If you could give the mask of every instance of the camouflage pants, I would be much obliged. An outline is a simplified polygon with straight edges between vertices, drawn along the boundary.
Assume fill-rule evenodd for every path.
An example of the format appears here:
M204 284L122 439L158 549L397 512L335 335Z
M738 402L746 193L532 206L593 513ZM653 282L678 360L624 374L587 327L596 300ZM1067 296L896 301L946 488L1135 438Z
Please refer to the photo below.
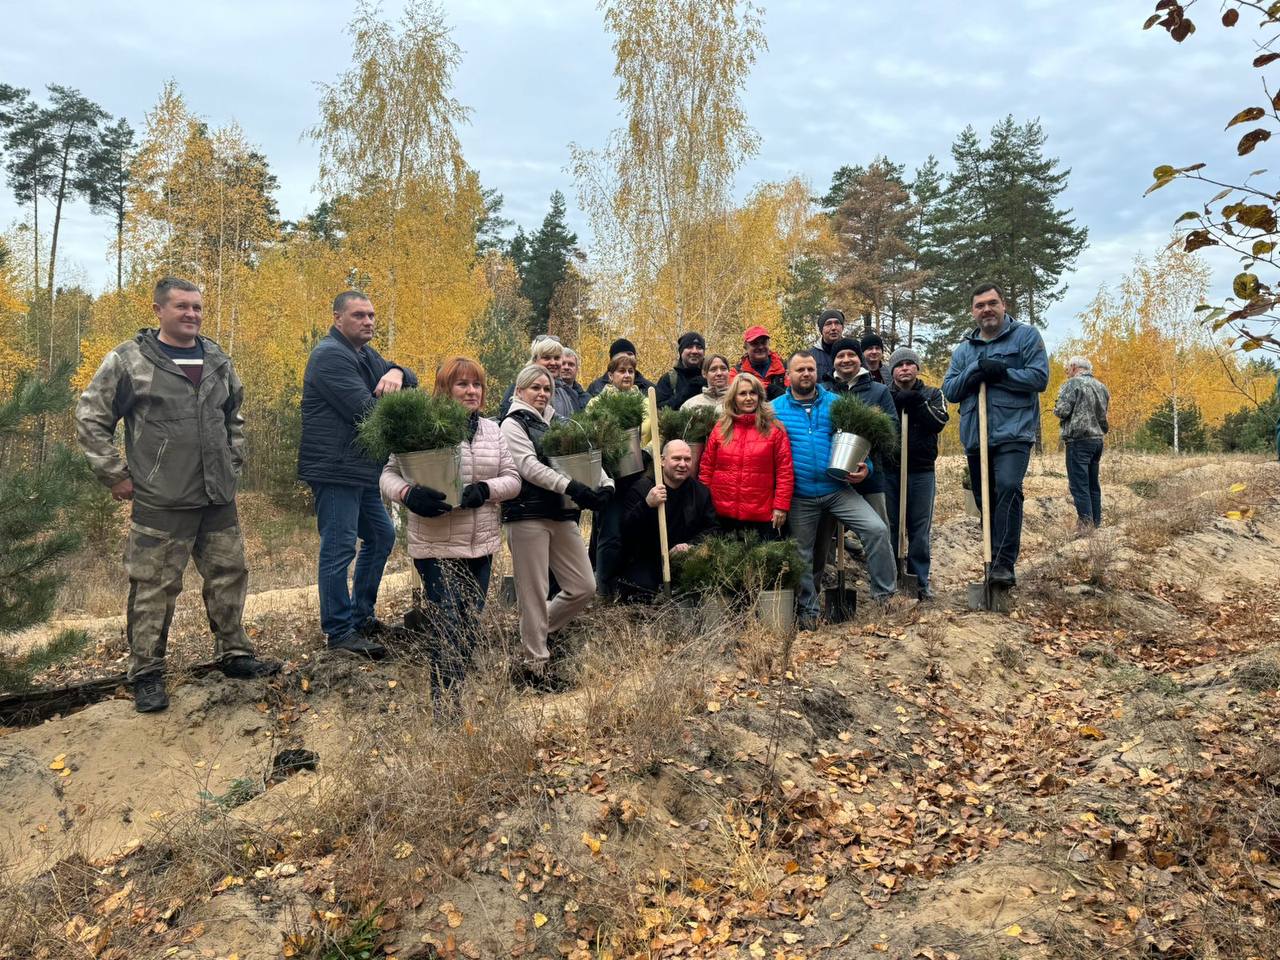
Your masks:
M163 673L168 634L188 561L192 556L203 579L203 600L215 643L215 660L254 653L241 621L248 580L243 544L235 503L185 510L162 510L135 503L124 559L130 583L127 607L127 631L130 647L129 679L146 674Z

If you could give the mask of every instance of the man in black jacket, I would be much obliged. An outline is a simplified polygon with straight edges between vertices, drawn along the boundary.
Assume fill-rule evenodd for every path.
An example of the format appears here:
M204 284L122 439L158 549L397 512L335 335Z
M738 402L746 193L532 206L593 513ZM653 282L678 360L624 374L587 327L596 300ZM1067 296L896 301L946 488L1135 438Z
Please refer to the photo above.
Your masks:
M623 499L623 528L628 532L619 583L621 596L625 599L647 598L657 592L661 585L661 557L657 510L666 510L669 553L673 555L688 550L690 546L717 529L717 520L709 490L692 475L693 458L689 444L677 439L667 442L662 454L662 483L657 484L645 474L634 483Z
M834 344L844 336L845 317L842 311L832 308L821 311L817 320L819 339L815 348L810 351L817 365L819 383L834 373Z
M705 341L701 334L691 331L681 335L677 342L678 358L672 370L660 378L656 386L656 399L658 407L677 409L688 399L699 394L708 383L702 373L702 365L705 353Z
M929 588L931 523L936 492L935 463L938 453L938 436L949 420L947 404L939 389L928 385L919 378L919 357L912 349L901 347L893 352L887 365L892 379L891 395L899 414L899 424L903 413L907 415L907 477L906 500L907 558L908 571L918 577L919 599L928 599L933 595ZM899 546L900 476L888 477L887 496L893 546L896 554Z
M368 458L356 442L356 426L380 396L418 385L414 373L387 361L368 345L374 336L375 310L365 294L350 289L334 299L332 328L312 351L304 374L298 476L313 489L320 540L318 582L321 624L331 649L343 649L374 658L385 655L385 648L370 639L383 628L373 615L385 563L395 542L395 529L383 504L378 485L383 464ZM355 558L354 583L348 588L348 568ZM362 542L357 558L356 538ZM450 509L441 502L440 514Z

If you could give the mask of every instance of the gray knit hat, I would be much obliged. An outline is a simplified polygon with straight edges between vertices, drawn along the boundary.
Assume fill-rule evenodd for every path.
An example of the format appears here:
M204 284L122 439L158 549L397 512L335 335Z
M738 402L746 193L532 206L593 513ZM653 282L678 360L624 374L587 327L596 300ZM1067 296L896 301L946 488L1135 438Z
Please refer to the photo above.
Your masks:
M913 350L907 347L899 347L891 354L888 365L891 372L901 363L914 363L917 367L921 367L919 355Z

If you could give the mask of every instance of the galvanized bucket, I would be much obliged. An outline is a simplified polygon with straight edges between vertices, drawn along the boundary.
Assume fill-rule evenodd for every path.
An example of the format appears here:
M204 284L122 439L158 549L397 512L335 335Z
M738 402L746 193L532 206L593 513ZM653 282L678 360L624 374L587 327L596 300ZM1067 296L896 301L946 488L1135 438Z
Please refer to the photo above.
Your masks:
M553 469L572 480L576 480L593 489L600 486L603 474L602 457L600 450L593 450L585 453L573 454L549 458L548 463ZM577 504L565 493L563 500L566 509L577 509Z
M625 430L626 446L625 451L618 463L617 470L617 477L627 477L639 473L644 469L643 450L641 439L641 428L637 427Z
M759 593L756 604L756 617L769 631L781 636L789 635L793 631L794 623L794 608L795 598L793 589L781 589L777 590L763 590Z
M445 494L445 502L454 507L459 506L461 489L461 457L460 446L433 450L402 453L397 455L397 461L402 475L408 480L419 485L432 488Z
M829 461L826 472L828 476L838 480L847 480L865 460L870 452L871 444L869 440L858 435L844 432L835 432L833 439Z

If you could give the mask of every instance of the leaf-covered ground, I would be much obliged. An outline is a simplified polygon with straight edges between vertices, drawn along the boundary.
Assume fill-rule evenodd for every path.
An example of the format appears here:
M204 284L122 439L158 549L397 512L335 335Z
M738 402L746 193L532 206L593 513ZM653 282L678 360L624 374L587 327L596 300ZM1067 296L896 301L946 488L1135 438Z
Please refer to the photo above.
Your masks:
M772 958L1271 957L1280 955L1280 698L1280 472L1274 463L1145 461L1113 465L1105 488L1118 523L1088 540L1070 540L1073 517L1056 461L1043 461L1028 482L1026 554L1015 613L1005 616L964 610L964 582L976 575L977 528L945 484L936 536L940 600L888 622L866 616L782 642L743 620L709 622L691 610L665 609L642 621L619 610L596 610L566 641L579 687L556 698L516 694L501 678L500 651L514 633L514 611L497 602L489 623L494 645L458 704L433 708L415 655L373 666L321 653L311 613L283 607L254 616L260 643L291 658L278 682L241 684L203 675L177 687L169 714L143 718L122 698L0 737L0 817L7 835L0 955L44 957L767 957ZM109 630L86 661L69 672L111 668L121 648ZM319 766L291 774L274 763L284 749L314 751Z

